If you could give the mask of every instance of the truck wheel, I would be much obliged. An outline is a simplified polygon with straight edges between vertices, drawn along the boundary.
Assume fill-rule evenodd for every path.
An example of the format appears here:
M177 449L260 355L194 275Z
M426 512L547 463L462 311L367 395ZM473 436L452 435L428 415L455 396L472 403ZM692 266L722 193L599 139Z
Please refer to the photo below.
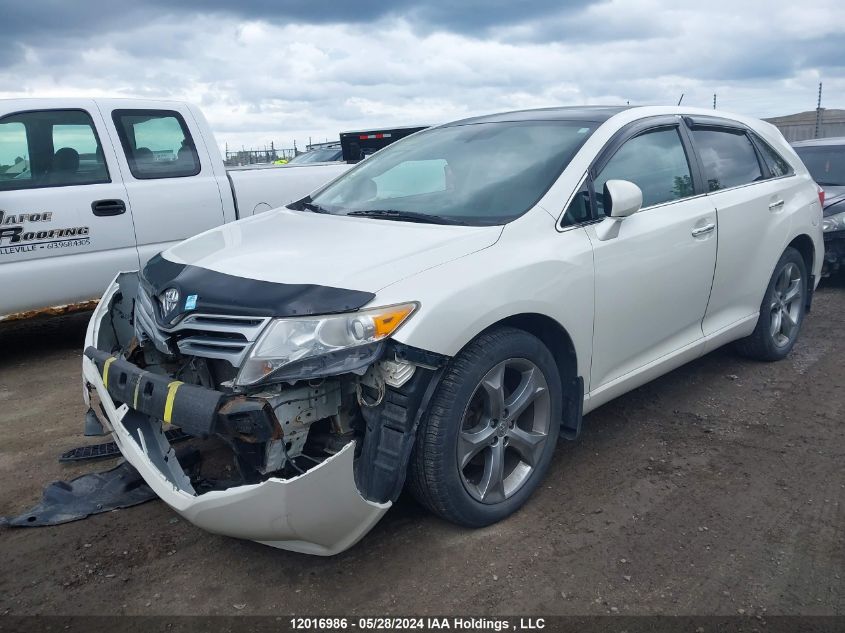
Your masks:
M481 335L460 352L448 365L420 426L410 466L409 485L415 497L435 514L460 525L479 527L500 521L521 507L539 484L549 467L559 434L562 414L562 388L558 370L552 355L539 339L521 330L504 327Z
M760 310L760 315L754 332L749 336L737 342L736 346L739 352L745 356L762 361L777 361L786 357L796 342L806 310L807 276L806 265L802 256L796 249L790 247L785 250L776 266L766 291Z

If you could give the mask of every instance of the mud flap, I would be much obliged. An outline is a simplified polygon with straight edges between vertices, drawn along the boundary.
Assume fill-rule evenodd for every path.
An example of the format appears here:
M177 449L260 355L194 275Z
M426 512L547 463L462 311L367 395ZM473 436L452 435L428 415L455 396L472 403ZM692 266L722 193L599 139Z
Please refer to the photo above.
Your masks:
M568 440L574 440L579 437L581 430L583 418L584 383L582 377L579 376L572 379L567 387L564 391L563 408L563 419L561 423L561 438Z

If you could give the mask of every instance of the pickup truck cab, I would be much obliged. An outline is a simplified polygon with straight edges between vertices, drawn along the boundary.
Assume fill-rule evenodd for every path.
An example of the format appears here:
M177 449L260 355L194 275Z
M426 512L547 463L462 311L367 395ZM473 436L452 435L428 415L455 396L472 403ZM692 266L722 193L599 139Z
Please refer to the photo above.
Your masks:
M227 171L210 127L198 107L183 102L117 99L13 99L0 101L0 321L90 307L118 271L141 268L154 254L194 234L294 201L348 169L348 164L291 166L271 169L243 169Z

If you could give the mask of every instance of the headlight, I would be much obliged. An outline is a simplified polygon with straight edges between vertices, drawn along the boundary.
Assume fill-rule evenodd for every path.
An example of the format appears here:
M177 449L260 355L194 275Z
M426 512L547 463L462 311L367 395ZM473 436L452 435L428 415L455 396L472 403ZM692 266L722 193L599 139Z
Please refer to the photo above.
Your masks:
M377 357L381 347L380 342L394 333L412 314L419 305L415 303L403 304L334 315L275 319L259 338L241 369L236 381L239 386L251 385L270 379L281 381L338 374L357 370L368 365Z
M823 218L822 222L823 232L829 232L845 230L845 211Z

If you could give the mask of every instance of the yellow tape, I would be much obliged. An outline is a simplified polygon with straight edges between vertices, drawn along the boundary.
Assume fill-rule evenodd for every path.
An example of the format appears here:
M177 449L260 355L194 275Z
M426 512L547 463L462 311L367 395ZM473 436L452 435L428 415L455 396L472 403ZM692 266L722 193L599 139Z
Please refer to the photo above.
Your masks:
M105 362L103 368L103 382L105 387L108 388L108 371L110 364L117 359L114 357L109 357Z
M170 425L172 415L173 405L178 388L184 383L180 381L174 381L169 383L164 412L164 422Z
M142 377L138 376L135 387L134 391L133 402L133 408L137 410L138 406L138 398L140 385Z

